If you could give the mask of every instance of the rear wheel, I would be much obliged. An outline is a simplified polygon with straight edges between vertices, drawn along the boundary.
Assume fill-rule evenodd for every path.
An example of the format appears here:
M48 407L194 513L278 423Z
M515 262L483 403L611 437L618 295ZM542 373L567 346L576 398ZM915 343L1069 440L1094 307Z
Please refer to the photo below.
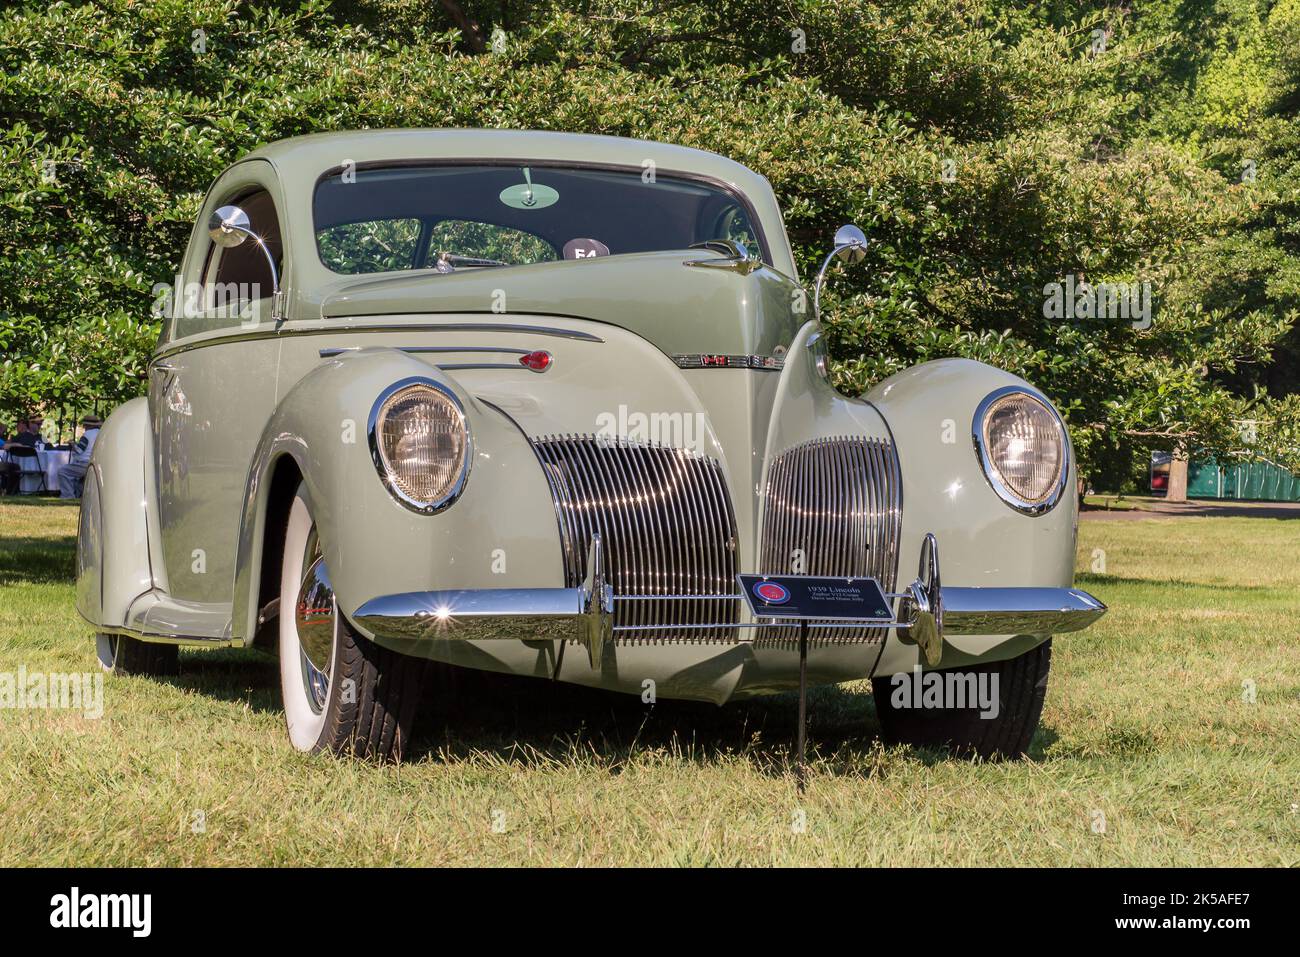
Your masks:
M356 632L338 611L305 487L300 485L290 509L283 554L279 609L279 656L283 699L289 740L297 750L309 752L327 751L383 760L400 760L409 741L427 662L383 649Z
M149 676L153 677L175 675L179 672L178 645L145 642L123 635L100 633L96 635L97 656L104 670L116 674Z
M874 701L884 737L888 743L928 747L948 746L958 753L986 758L1018 757L1026 753L1041 717L1050 666L1051 639L1015 659L959 669L941 669L923 674L940 676L945 693L940 707L925 707L925 687L936 688L935 679L927 678L917 698L914 675L880 677L872 680ZM954 699L951 690L961 688L962 699ZM954 700L964 700L966 707L952 707ZM978 704L982 693L986 705Z

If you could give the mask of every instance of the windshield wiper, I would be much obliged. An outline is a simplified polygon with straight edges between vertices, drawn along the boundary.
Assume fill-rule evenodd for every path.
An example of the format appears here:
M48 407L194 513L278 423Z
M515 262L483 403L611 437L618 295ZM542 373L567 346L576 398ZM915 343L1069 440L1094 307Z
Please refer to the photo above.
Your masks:
M434 268L441 273L453 273L458 266L477 267L503 267L508 266L512 264L499 260L465 256L444 251L439 253Z

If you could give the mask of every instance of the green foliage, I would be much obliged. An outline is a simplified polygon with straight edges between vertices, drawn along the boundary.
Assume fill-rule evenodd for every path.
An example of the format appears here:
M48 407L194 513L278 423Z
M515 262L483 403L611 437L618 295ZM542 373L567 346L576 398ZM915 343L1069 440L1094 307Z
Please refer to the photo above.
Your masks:
M839 222L857 221L873 240L867 263L835 274L823 299L838 384L850 393L915 362L956 354L981 359L1026 376L1061 403L1085 468L1103 480L1152 447L1183 445L1223 454L1244 450L1234 419L1266 421L1253 450L1297 463L1295 318L1300 281L1300 57L1298 1L1172 0L1121 6L915 0L795 0L778 9L756 0L440 3L410 0L276 2L107 0L94 5L29 5L0 14L0 156L8 173L0 192L9 227L0 239L1 415L40 403L117 402L137 392L156 327L153 285L171 280L206 185L232 160L263 142L301 133L355 127L458 126L559 129L666 140L721 152L763 173L777 190L802 272L814 270ZM1046 286L1064 281L1151 284L1151 323L1045 315ZM364 249L338 250L369 270L386 260L383 243ZM1246 159L1260 175L1243 180Z

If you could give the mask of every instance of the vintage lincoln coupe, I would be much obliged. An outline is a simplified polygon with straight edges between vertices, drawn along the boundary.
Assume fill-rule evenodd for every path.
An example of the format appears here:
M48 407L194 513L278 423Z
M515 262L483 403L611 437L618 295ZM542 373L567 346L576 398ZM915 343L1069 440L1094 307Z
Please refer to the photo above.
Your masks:
M264 646L278 655L288 736L295 749L400 758L431 662L568 682L642 695L721 702L871 677L885 737L993 756L1024 753L1041 715L1053 635L1087 627L1106 607L1072 585L1077 514L1071 443L1060 415L1035 387L1001 370L962 358L925 363L880 382L856 399L831 386L816 303L828 265L862 260L868 239L852 225L840 228L814 281L802 286L772 190L764 177L718 155L669 145L599 136L476 130L393 130L309 136L270 144L229 167L208 191L167 306L165 328L148 368L148 395L120 406L103 426L85 488L79 527L77 608L96 631L100 662L112 672L156 675L176 668L178 647ZM775 607L802 580L878 586L876 609L777 617ZM950 697L977 681L993 688L993 705ZM924 694L898 687L939 673ZM741 575L769 576L748 596Z

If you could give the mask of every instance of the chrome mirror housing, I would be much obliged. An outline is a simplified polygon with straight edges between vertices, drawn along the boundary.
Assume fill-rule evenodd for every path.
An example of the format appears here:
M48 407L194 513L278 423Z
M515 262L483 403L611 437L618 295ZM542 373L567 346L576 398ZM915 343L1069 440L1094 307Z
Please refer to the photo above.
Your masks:
M814 316L820 321L820 291L828 268L833 258L837 258L845 262L860 262L865 258L868 241L862 230L855 225L845 224L838 229L835 235L833 248L824 260L817 274L814 286Z
M217 245L223 248L231 248L241 245L249 236L253 236L249 217L243 209L237 206L230 205L217 208L209 218L208 230L211 240Z
M845 224L838 229L834 238L834 245L833 254L842 261L849 262L859 262L865 258L867 246L867 238L861 229L855 225Z

